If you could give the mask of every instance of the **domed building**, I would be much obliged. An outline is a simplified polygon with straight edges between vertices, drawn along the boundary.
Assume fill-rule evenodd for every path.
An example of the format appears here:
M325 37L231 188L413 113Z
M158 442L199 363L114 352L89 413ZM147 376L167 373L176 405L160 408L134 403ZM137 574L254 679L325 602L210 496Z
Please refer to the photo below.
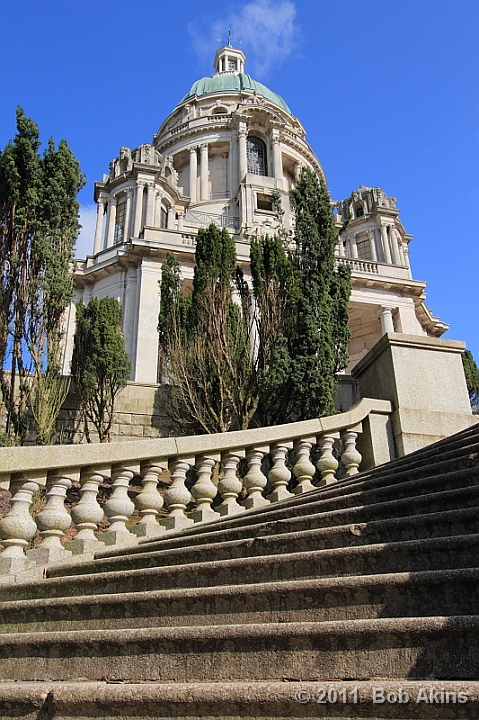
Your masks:
M123 309L123 331L132 367L131 381L148 386L161 382L157 327L161 266L169 250L180 260L183 283L190 284L193 276L195 243L198 229L214 223L229 230L235 237L238 261L248 276L250 238L282 230L293 237L294 217L290 210L289 192L303 166L324 177L323 168L306 140L306 132L283 98L245 73L245 54L229 45L218 50L214 61L215 75L197 80L154 135L153 140L133 149L122 147L101 182L95 182L95 200L99 209L91 256L77 262L75 300L109 296L117 298ZM431 314L425 303L425 282L413 280L408 257L409 236L400 220L395 197L388 197L381 188L359 187L346 200L334 201L338 230L337 260L352 267L350 365L343 379L338 405L344 410L365 394L374 397L394 396L398 389L375 389L370 377L372 368L382 363L384 372L394 374L397 363L391 360L391 342L399 347L397 337L408 338L408 362L422 365L426 350L429 364L434 345L439 364L453 363L457 376L463 344L436 340L449 327ZM453 414L458 415L446 435L469 423L463 418L469 413L464 382L459 378L461 400L456 402ZM74 304L68 321L65 369L68 373L74 330ZM424 433L420 428L412 432L433 439L445 433L438 417L436 430ZM280 194L284 215L279 219L273 203L273 191ZM368 360L374 347L379 347L384 336L389 338L376 359Z

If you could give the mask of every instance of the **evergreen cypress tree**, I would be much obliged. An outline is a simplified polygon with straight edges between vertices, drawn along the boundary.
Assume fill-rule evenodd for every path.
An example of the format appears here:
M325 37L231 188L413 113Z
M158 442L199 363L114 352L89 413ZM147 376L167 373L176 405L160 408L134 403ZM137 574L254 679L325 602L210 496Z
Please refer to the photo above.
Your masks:
M323 180L319 181L311 169L302 170L296 189L291 191L291 200L296 216L296 247L288 252L284 249L283 238L265 238L253 241L251 247L251 264L257 331L257 362L259 402L255 420L260 424L275 424L327 415L334 413L334 394L337 384L336 373L346 367L348 360L347 349L350 336L348 325L348 305L350 293L350 269L344 265L336 266L335 254L336 242L335 222L327 189Z
M125 343L121 331L122 311L116 299L105 297L100 300L92 298L86 307L81 301L77 306L76 329L71 367L72 375L75 381L79 407L83 415L86 438L90 442L88 422L93 424L99 436L100 442L111 441L111 430L113 422L115 400L120 390L125 387L131 371L131 367L125 348Z
M63 393L59 379L63 312L73 296L73 249L79 231L77 194L85 182L78 163L64 140L56 147L51 139L43 155L39 154L40 141L38 127L19 107L17 113L17 135L0 154L0 378L2 395L7 411L7 431L21 440L25 432L27 403L31 402L39 443L49 442Z
M463 365L470 402L473 413L479 413L479 369L470 350L465 350L462 356Z
M171 386L172 399L168 411L180 432L197 433L223 432L229 430L246 428L256 408L257 398L251 387L254 382L249 335L249 322L232 298L233 281L236 263L235 242L227 231L212 224L208 228L198 230L196 249L196 261L192 294L186 298L181 297L178 262L171 256L166 259L162 272L159 324L160 339L166 359L166 373Z
M336 228L329 195L323 178L319 181L311 169L303 169L295 189L291 190L291 199L296 217L296 249L294 259L298 274L299 292L297 308L297 323L291 345L292 368L289 398L289 411L300 420L334 413L334 394L337 384L336 373L345 367L347 360L347 347L350 336L347 324L347 308L350 292L350 270L345 266L335 267Z

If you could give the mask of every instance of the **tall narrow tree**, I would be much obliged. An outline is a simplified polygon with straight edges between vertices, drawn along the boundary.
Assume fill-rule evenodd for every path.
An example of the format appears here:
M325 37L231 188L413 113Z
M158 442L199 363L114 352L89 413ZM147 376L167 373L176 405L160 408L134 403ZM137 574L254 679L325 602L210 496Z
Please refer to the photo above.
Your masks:
M345 367L347 360L347 347L350 337L347 321L348 317L347 308L350 292L350 270L345 266L335 267L336 228L329 195L324 179L319 180L311 169L303 169L295 189L291 190L291 198L296 218L295 238L296 242L295 261L298 274L299 289L296 331L291 345L292 367L288 411L300 420L334 413L334 394L337 384L336 373Z
M183 432L211 433L246 428L256 408L257 397L250 387L255 380L253 371L249 335L249 320L242 315L239 305L233 301L232 294L236 260L234 240L227 231L212 224L198 232L196 250L196 264L191 297L183 299L180 293L179 267L173 257L169 257L163 267L161 287L161 306L159 318L160 341L166 355L166 372L171 386L172 400L169 411L179 430Z
M31 401L37 432L37 442L49 442L63 391L59 377L63 313L72 296L73 282L73 249L79 230L77 193L84 183L78 162L63 140L56 149L52 139L43 155L38 154L40 145L38 127L17 108L17 134L0 155L0 354L1 358L0 381L2 395L7 411L7 430L21 438L25 433L27 404Z
M100 300L93 297L85 307L81 301L77 306L77 320L71 368L76 387L79 407L84 419L84 425L87 442L91 442L89 424L91 422L99 436L100 442L110 442L116 398L121 389L126 386L131 370L131 366L125 348L125 343L121 330L122 312L116 298L105 297Z

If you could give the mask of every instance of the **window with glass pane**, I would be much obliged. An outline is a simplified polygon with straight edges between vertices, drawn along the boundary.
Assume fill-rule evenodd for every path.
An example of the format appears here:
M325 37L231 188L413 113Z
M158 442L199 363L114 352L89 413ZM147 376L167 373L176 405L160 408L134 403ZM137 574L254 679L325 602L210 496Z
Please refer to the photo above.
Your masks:
M358 241L357 242L358 259L368 260L372 260L372 255L371 253L370 240L366 238Z
M126 202L122 202L117 205L115 228L114 235L114 244L118 244L123 242L124 228L125 223L126 207Z
M247 172L253 174L264 176L267 176L267 164L266 145L262 140L256 137L249 137L247 140Z
M160 228L165 229L167 228L167 212L166 208L162 205L160 211Z

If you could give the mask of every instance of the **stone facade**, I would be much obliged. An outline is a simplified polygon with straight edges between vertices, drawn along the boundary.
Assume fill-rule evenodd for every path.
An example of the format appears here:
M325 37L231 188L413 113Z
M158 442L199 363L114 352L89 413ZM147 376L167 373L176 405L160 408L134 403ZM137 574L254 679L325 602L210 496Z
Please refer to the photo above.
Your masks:
M294 116L282 98L244 73L245 55L228 45L217 51L214 63L216 74L197 81L159 128L152 141L133 149L122 147L101 181L94 184L98 215L91 256L77 262L75 300L68 312L64 371L68 374L75 326L75 301L107 296L116 297L123 309L123 331L132 367L131 381L148 387L162 381L157 328L161 267L168 251L172 251L179 259L185 292L192 286L196 231L212 222L227 228L235 238L238 261L249 280L249 250L250 238L283 230L286 238L294 236L294 217L289 204L289 193L302 167L309 167L319 176L325 177L321 164L306 141L306 131ZM345 373L349 374L387 332L423 338L438 338L449 328L425 306L425 282L413 279L409 259L410 236L400 221L396 198L388 196L381 188L361 186L343 201L332 201L338 229L337 262L350 264L352 272L350 363ZM284 215L280 218L272 202L273 190L281 199ZM462 385L456 389L461 396L461 412L465 396ZM346 409L344 396L339 402L341 409Z

